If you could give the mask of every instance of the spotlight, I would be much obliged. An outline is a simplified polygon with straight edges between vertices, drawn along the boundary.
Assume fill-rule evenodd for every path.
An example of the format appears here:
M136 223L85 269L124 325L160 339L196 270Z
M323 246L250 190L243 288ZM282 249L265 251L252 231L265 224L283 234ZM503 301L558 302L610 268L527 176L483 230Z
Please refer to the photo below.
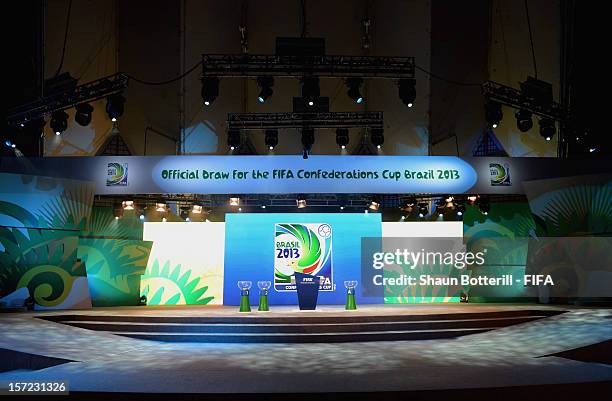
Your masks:
M452 195L448 195L443 199L444 205L445 207L449 208L449 209L454 207L454 202L453 204L454 198Z
M363 83L363 78L350 78L346 80L346 84L348 88L347 94L355 103L359 104L363 103L364 99L360 92L360 88Z
M267 147L271 150L272 150L277 146L278 142L278 130L270 129L269 129L265 131L265 143Z
M76 106L75 118L74 118L77 123L82 126L86 126L91 123L92 117L93 108L89 103L84 103Z
M9 140L5 140L4 144L5 144L6 147L14 149L16 148L16 146L13 142Z
M469 204L472 205L476 203L479 197L479 195L468 195L467 198L466 198Z
M122 202L122 206L124 210L134 210L134 201L132 200L127 200Z
M490 210L490 201L488 196L484 196L480 198L478 204L480 210L484 215L488 215L488 214Z
M502 107L500 103L493 101L487 101L485 105L485 118L487 123L493 128L497 128L503 118Z
M272 86L274 85L274 78L269 76L261 76L257 78L257 84L261 89L259 94L257 98L258 102L263 104L268 98L272 96L273 92Z
M341 147L343 149L345 149L349 142L349 132L347 128L338 128L336 131L336 141L337 145Z
M50 122L50 126L55 134L59 135L67 129L67 125L68 115L66 112L59 110L61 111L56 111L52 113L52 116Z
M377 197L373 197L368 206L369 209L374 211L378 211L380 206L380 201Z
M203 209L202 205L197 204L193 204L192 206L191 213L196 214L202 214Z
M399 79L399 97L404 104L411 109L416 98L416 80L412 79Z
M408 215L412 214L413 211L416 204L416 199L413 197L411 197L404 201L400 207L400 209L404 212L404 216L408 216Z
M215 101L219 94L219 79L216 77L204 77L201 82L202 84L201 92L201 96L203 100L204 105L209 106Z
M314 133L314 129L306 127L302 129L301 140L303 147L303 158L306 159L308 158L308 155L311 150L315 140Z
M428 214L428 204L424 202L418 204L418 209L419 217L422 218Z
M106 111L108 115L112 122L114 122L123 115L124 109L125 98L120 94L113 94L107 97Z
M532 115L532 113L526 110L520 110L515 113L515 116L517 124L517 128L522 132L526 132L530 130L533 126Z
M372 128L371 131L371 143L379 149L381 148L383 143L384 143L384 132L383 128Z
M300 209L304 208L308 205L307 204L305 196L301 195L296 199L297 208Z
M240 131L237 129L229 129L228 132L228 136L227 143L231 150L235 150L236 149L240 146L241 142L241 138Z
M240 203L240 197L236 196L232 196L229 198L229 202L230 206L238 206Z
M319 79L316 77L304 77L302 80L302 96L306 102L308 106L313 107L317 103L320 96Z
M145 220L145 216L144 214L140 214L139 218L142 222L143 221Z
M156 212L165 213L167 210L167 204L164 202L157 202L156 205Z
M553 120L549 118L541 118L539 121L539 130L540 134L546 141L550 141L555 134L556 130L555 124L554 120Z

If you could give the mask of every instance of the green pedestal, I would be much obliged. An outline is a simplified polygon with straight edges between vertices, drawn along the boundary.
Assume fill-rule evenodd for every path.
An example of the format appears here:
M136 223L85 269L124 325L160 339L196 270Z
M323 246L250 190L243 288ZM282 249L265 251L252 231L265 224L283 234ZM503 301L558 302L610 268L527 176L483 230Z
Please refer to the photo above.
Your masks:
M248 291L247 294L242 293L241 298L240 307L239 312L251 312L251 308L250 305Z
M258 311L269 311L268 296L268 295L261 294L259 300L259 304Z
M345 309L348 310L356 310L357 308L356 304L355 295L354 293L347 293L347 296Z

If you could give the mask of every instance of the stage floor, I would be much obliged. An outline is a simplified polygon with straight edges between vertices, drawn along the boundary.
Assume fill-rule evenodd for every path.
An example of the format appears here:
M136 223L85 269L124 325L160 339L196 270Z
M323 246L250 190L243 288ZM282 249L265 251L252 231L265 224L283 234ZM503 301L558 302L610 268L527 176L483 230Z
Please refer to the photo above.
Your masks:
M235 307L130 307L17 314L0 314L0 348L71 361L39 370L25 370L0 373L0 380L69 380L72 391L157 392L182 393L233 393L410 391L414 390L499 387L612 380L612 367L606 363L586 362L553 355L564 351L603 342L612 338L612 309L530 305L458 304L413 304L407 305L363 306L356 311L346 312L342 307L324 306L319 310L310 312L299 311L296 307L272 307L272 312L240 314ZM256 319L262 317L297 317L302 318L396 316L479 313L526 310L567 311L561 314L453 339L302 344L226 344L158 342L125 337L102 331L95 331L36 318L43 316L74 315L169 317L211 317Z

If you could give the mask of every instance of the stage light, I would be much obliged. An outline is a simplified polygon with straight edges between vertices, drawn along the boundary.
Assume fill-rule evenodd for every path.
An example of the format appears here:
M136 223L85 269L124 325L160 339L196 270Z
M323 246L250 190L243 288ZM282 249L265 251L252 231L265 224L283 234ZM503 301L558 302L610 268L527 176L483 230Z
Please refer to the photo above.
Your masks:
M454 197L451 195L447 195L444 199L444 206L450 209L454 207Z
M340 206L340 210L344 210L344 206Z
M203 102L205 106L209 106L215 101L219 94L219 79L216 77L205 77L201 79L202 86L201 91L201 95Z
M532 113L526 110L520 110L515 113L515 116L517 124L517 128L522 132L526 132L530 130L533 126Z
M140 214L139 218L142 222L143 221L145 220L145 216L144 214Z
M493 101L487 101L485 104L485 119L488 124L493 128L497 128L503 118L502 107L500 103Z
M156 212L165 213L167 210L167 204L164 202L157 202L156 205Z
M68 114L62 110L53 112L51 118L50 122L50 126L55 134L59 135L67 129Z
M266 205L261 205L262 210L263 209L266 209Z
M301 141L303 146L303 158L306 159L308 158L308 155L311 150L315 140L314 133L314 129L312 128L306 127L302 129L301 137Z
M5 140L4 144L5 144L6 147L14 149L16 148L16 145L9 140Z
M231 150L235 150L236 149L240 146L241 142L241 135L239 130L237 129L229 129L227 135L227 143Z
M267 147L268 145L269 150L273 150L278 144L278 130L273 129L269 129L265 131L265 143Z
M75 110L75 120L78 124L82 126L86 126L91 123L92 117L93 107L87 103L76 105Z
M371 131L371 143L379 149L381 148L383 143L384 143L384 132L383 128L372 128Z
M484 195L479 199L478 205L480 210L484 215L488 215L488 214L490 210L490 201L488 196Z
M240 206L238 209L238 212L241 212L242 210L242 209Z
M415 102L416 96L416 80L412 79L399 79L399 97L404 104L409 108L413 107L413 103Z
M363 103L364 99L360 92L360 88L363 83L363 78L350 78L346 80L346 84L348 88L347 94L355 103L359 104Z
M320 96L319 80L318 77L304 77L302 80L302 96L307 103L308 106L313 107L317 103Z
M230 206L239 206L240 202L240 197L236 196L232 196L229 198L229 202Z
M467 199L468 203L472 205L478 200L479 196L477 195L468 195L466 199Z
M112 122L116 121L123 115L124 111L124 107L125 99L122 95L117 93L118 94L113 94L107 97L106 110L107 113Z
M540 134L546 141L550 141L555 134L556 130L555 123L555 121L549 118L541 118L539 121L539 130Z
M368 208L375 211L379 210L380 205L380 201L377 197L373 197L368 206Z
M273 92L272 86L274 85L274 78L269 76L261 76L257 78L257 84L261 89L257 99L259 103L264 103L268 98L272 96Z
M425 216L428 214L428 204L424 202L418 204L418 209L419 217L423 218Z
M132 200L127 200L122 202L122 206L124 210L134 210L134 201Z
M345 149L349 142L349 130L346 128L337 128L336 133L336 141L337 145L341 147L341 149Z
M301 195L296 199L297 208L301 209L306 207L307 206L307 202L305 196Z

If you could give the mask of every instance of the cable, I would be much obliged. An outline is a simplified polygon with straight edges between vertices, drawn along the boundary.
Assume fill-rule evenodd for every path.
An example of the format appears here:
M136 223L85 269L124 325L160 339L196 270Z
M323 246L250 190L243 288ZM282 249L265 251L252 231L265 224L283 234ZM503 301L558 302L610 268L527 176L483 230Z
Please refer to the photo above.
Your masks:
M530 43L533 61L535 78L537 79L538 77L536 59L533 40L532 34L532 30L530 22L530 18L529 13L528 4L527 0L524 1L527 22L529 34Z
M197 63L188 70L179 76L171 79L170 80L155 82L142 80L135 77L129 74L125 74L129 77L128 78L139 83L146 85L163 85L178 81L179 80L185 77L198 68L202 63L202 61L200 61Z
M68 33L69 29L70 18L72 5L72 0L70 0L68 6L66 22L64 39L61 58L60 63L55 74L56 78L58 76L63 66L65 55L67 40Z
M442 77L432 73L415 64L415 68L425 73L431 77L435 78L439 80L444 81L451 84L462 86L477 86L479 87L483 84L479 83L473 83L461 82L448 79Z

